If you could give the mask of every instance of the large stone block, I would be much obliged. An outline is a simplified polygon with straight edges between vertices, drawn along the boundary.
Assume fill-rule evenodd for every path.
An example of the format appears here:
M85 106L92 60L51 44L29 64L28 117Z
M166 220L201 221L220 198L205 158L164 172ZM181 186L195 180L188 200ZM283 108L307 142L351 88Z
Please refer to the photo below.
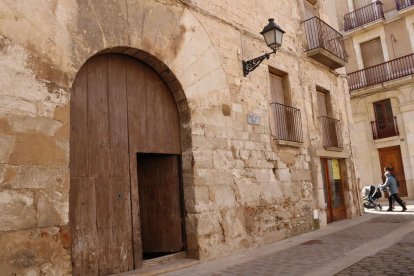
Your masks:
M232 151L215 150L214 152L213 150L213 158L214 168L221 169L232 169L234 166L234 160Z
M258 184L254 182L251 178L239 177L241 178L236 178L235 180L240 198L237 202L244 205L249 204L253 204L259 201L260 197L260 191L258 187Z
M275 176L272 171L273 170L265 169L255 169L254 171L256 179L257 182L259 183L270 182L275 181Z
M35 226L36 222L34 204L34 192L23 191L21 192L9 190L0 191L0 231L7 231L25 229L30 228Z
M13 151L10 157L10 164L17 165L53 165L51 166L67 165L69 160L68 155L68 150L62 146L61 141L52 137L39 134L21 134L16 136Z
M195 177L194 181L196 186L201 185L213 186L214 185L228 185L233 183L233 178L232 173L230 170L218 169L195 169Z
M9 123L12 127L13 133L38 133L49 136L53 136L56 132L62 125L62 123L51 118L39 117L35 118L26 116L16 116L11 119L9 119Z
M199 149L201 150L194 150L193 152L194 164L199 168L213 169L213 152L210 150L203 150Z
M6 172L6 165L2 164L0 164L0 187L2 187L2 184L4 180L5 170Z
M219 212L215 211L216 212L205 212L197 215L197 234L201 236L204 235L211 235L215 233L221 233L222 231L220 220L221 216Z
M37 204L37 223L39 227L60 226L68 224L69 202L68 193L64 193L57 191L50 190L52 191L45 191L39 192Z
M69 169L66 167L56 167L34 166L16 166L6 165L5 170L4 183L1 185L6 188L17 189L40 189L45 188L62 191L64 188L64 184L68 181L69 175Z
M261 194L261 199L262 199L270 204L276 200L276 199L280 199L288 195L282 192L281 185L280 183L275 181L264 182L258 184L258 188Z
M230 208L234 208L236 204L236 197L232 182L225 185L221 185L209 186L209 198L211 202L212 208L213 210L217 210Z
M244 209L242 208L232 208L230 209L224 209L221 211L222 221L222 226L225 234L226 240L230 241L228 242L233 242L233 239L243 236L245 236L246 233L245 228Z
M185 204L187 211L192 213L195 212L199 213L202 212L209 211L210 209L210 204L211 204L209 196L209 190L207 186L192 186L188 187L184 187L184 194Z
M309 181L312 179L311 176L311 170L305 169L291 169L291 176L292 181L298 181L305 180Z
M0 163L8 163L13 147L15 138L13 136L7 135L1 135L0 138Z
M290 170L287 168L283 168L285 169L276 169L275 172L276 179L280 181L291 181L292 177Z
M0 242L2 249L0 252L0 267L1 275L71 275L71 259L69 249L69 234L67 228L45 228L45 229L0 233Z

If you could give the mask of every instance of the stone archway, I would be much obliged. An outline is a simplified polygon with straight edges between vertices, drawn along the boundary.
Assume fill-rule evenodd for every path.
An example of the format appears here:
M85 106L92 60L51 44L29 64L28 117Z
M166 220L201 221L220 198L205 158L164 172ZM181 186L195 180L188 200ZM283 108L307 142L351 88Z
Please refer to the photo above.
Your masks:
M198 258L203 254L204 246L200 244L198 227L200 219L205 219L197 205L196 198L196 187L198 179L194 175L199 165L194 162L194 150L192 144L192 137L199 134L196 129L204 122L201 115L205 109L209 109L213 106L221 106L223 102L228 102L230 97L230 91L219 53L215 47L206 30L197 17L188 9L183 6L178 9L172 9L166 12L170 7L156 3L134 6L134 14L144 15L142 20L132 19L137 24L135 29L140 33L124 28L117 30L123 36L129 35L132 39L127 43L120 43L116 38L108 39L112 36L104 32L107 48L104 50L98 49L102 44L92 44L88 37L82 40L89 48L88 53L84 53L85 44L80 47L79 53L83 53L78 59L77 63L83 63L91 54L120 53L131 56L148 64L164 79L171 91L176 101L180 116L182 160L184 192L186 198L185 207L187 214L186 219L187 252L189 257ZM151 30L151 23L160 19L159 12L163 13L162 19L168 28L153 27L157 30ZM104 22L102 15L97 14L96 22ZM80 39L88 32L80 34ZM125 46L111 46L120 44ZM146 31L143 26L149 27ZM79 68L81 64L74 66Z
M171 82L166 82L151 66L127 55L113 54L114 49L96 55L86 62L79 72L74 83L71 102L71 135L70 170L71 176L70 199L70 224L72 240L72 253L73 271L75 275L91 274L98 275L126 271L141 267L143 258L147 256L158 256L185 250L185 238L183 220L183 203L181 163L182 143L191 139L183 139L181 132L182 126L188 124L186 110L180 112L180 106L185 106L185 97L179 105L170 86L174 82L176 89L180 87L171 72L154 58L147 56ZM175 96L181 92L175 90Z

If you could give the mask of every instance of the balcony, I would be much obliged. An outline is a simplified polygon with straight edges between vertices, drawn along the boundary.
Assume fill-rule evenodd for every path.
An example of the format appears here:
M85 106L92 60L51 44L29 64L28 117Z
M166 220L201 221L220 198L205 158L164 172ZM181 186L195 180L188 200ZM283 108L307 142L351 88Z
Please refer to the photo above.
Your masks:
M306 37L306 48L307 56L325 65L331 69L336 69L344 66L347 61L347 55L345 49L342 35L326 23L317 17L314 17L302 22L304 26Z
M301 119L301 113L299 109L288 106L275 102L270 104L273 110L274 120L276 127L276 131L275 135L277 140L289 141L290 142L302 143L303 139Z
M397 124L396 117L394 116L392 121L390 122L385 122L371 121L371 125L373 134L373 138L374 140L391 137L400 135L399 134L398 126Z
M382 83L414 74L414 53L406 56L399 58L367 68L354 72L348 73L350 91Z
M382 4L379 0L375 2L355 10L354 11L344 15L344 30L349 31L375 21L379 19L385 19Z
M335 119L323 116L319 117L322 129L323 139L323 147L329 149L335 148L338 149L342 149L343 147L342 134L342 124L340 120Z
M411 6L414 6L414 0L396 0L396 4L398 12L399 11L405 9Z

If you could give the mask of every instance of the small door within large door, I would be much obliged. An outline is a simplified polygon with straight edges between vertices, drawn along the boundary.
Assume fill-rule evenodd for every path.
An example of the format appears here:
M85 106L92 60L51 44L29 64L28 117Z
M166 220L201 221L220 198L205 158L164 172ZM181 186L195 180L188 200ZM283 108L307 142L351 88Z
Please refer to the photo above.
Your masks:
M321 159L323 181L324 187L325 201L327 205L327 222L329 223L346 218L346 211L344 199L343 188L343 180L341 174L340 160L336 159Z
M408 195L407 193L406 182L404 171L404 167L403 165L400 146L395 146L391 147L378 149L380 161L381 170L379 172L382 176L384 182L385 180L383 169L386 165L393 168L397 178L400 184L399 191L399 195L404 197Z
M181 251L183 248L182 225L179 171L179 156L168 154L138 154L138 163L137 161L138 173L139 201L140 209L141 229L142 249L144 259L157 257Z
M70 177L69 209L73 271L73 275L106 275L130 270L141 267L143 258L142 249L152 252L176 252L183 248L183 228L181 224L179 179L180 174L179 159L181 155L181 142L179 113L175 100L169 88L159 74L146 64L125 55L106 54L91 58L80 70L75 80L71 97ZM137 152L155 153L159 155L144 155L137 161Z

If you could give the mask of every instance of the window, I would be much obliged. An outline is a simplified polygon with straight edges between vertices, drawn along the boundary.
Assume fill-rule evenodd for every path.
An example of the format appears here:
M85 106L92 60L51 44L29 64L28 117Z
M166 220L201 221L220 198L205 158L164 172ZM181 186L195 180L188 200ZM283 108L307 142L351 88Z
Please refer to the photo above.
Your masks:
M363 64L365 69L365 76L367 84L370 85L383 82L387 80L387 72L385 66L381 66L371 67L377 65L384 63L384 57L381 43L381 39L379 37L364 43L360 43Z
M399 135L397 126L395 118L392 111L391 100L389 99L376 102L372 105L374 106L375 121L371 122L372 126L373 134L374 139L379 139Z
M327 115L330 115L330 107L329 105L330 101L329 96L329 92L321 88L317 88L317 95L318 109L318 113L320 117L330 117Z
M374 103L374 108L375 118L379 123L381 125L385 125L390 121L392 121L393 115L391 103L390 99L386 99L388 100L384 100L377 102Z
M317 87L317 96L318 110L319 118L321 126L321 134L323 138L323 146L326 148L343 148L342 142L341 133L341 125L339 120L332 118L332 108L331 108L329 91L326 90L320 87Z
M269 76L270 80L270 92L272 114L271 123L272 134L279 140L294 142L303 142L300 110L296 108L289 106L290 102L290 98L288 93L288 81L287 74L276 70L271 70L277 73L277 74L271 72Z
M373 3L374 2L376 1L370 0L353 0L354 10L358 9Z
M270 78L271 94L272 102L276 102L281 104L285 104L285 90L283 82L283 77L272 73L270 74Z
M304 1L305 12L304 15L304 20L310 19L311 18L317 16L315 8L314 3L310 3L309 1L305 0Z
M373 66L379 64L384 63L384 57L381 43L381 39L379 37L372 40L360 44L361 51L364 67L365 68Z

